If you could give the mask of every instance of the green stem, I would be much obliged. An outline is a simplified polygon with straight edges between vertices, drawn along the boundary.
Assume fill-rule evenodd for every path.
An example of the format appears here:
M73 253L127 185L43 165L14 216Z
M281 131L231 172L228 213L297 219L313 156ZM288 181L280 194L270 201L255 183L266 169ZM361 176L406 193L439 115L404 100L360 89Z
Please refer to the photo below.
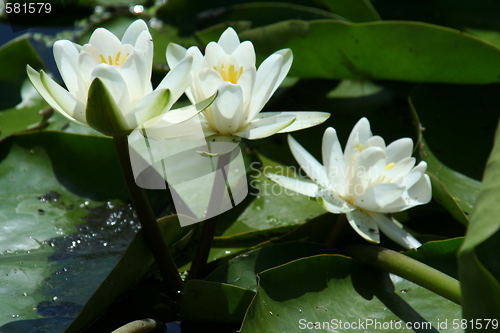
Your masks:
M459 282L453 278L431 267L400 253L391 250L376 246L364 245L352 245L347 248L347 254L359 262L379 268L395 274L407 280L411 281L440 295L460 305L461 303L461 294Z
M227 176L224 167L229 163L230 159L231 153L218 156L217 168L216 171L220 170L221 172L217 172L214 181L214 186L211 195L207 212L207 216L213 216L202 223L202 229L197 247L193 259L190 269L188 279L198 279L203 277L207 263L209 254L215 234L221 206L221 199L224 195L224 189L222 189L217 185L223 182L227 188Z
M154 214L150 205L144 189L138 186L135 181L131 164L127 136L117 136L113 137L122 170L132 202L142 228L141 229L147 239L161 275L166 283L169 290L173 295L177 294L184 286L177 269L175 263L163 238Z

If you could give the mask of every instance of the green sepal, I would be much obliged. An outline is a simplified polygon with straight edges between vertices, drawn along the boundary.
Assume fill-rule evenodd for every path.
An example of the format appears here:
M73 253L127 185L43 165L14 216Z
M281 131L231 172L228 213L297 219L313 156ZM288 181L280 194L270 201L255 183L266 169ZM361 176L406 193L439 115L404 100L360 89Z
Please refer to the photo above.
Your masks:
M150 120L165 113L166 111L170 111L166 108L170 102L171 98L171 93L170 89L162 89L158 94L157 98L155 98L155 101L148 111L144 118L144 121Z
M86 111L86 120L89 126L105 135L114 136L123 135L127 135L132 131L128 127L124 118L120 111L118 106L112 97L109 91L104 84L99 78L95 78L90 86L88 96Z

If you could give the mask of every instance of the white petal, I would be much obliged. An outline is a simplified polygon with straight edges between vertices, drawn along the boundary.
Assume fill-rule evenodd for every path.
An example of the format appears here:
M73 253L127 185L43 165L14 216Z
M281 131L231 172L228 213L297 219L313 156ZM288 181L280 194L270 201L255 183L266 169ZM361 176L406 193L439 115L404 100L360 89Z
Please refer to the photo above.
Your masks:
M428 175L424 174L420 180L411 187L408 191L408 195L413 201L416 205L423 204L430 202L432 195L432 188L430 179ZM413 204L412 202L412 206L414 206Z
M250 67L246 68L242 75L240 77L237 83L241 88L243 94L244 108L244 113L243 117L245 122L248 123L253 119L249 119L249 114L253 91L254 86L256 77L256 70L254 65Z
M387 163L395 163L403 159L411 156L413 148L413 141L409 138L403 138L393 142L387 146L386 155L387 153Z
M382 232L388 237L395 242L407 249L417 248L421 246L421 243L418 241L410 234L397 224L395 220L383 214L371 214L371 216L376 222Z
M345 163L346 177L349 183L348 191L347 195L351 197L356 197L362 194L367 187L374 181L376 181L386 165L385 157L385 151L379 147L369 147L360 153L351 154L350 158L356 157L355 162L350 164L346 157L347 152L344 152L344 159Z
M296 117L283 114L278 115L260 115L252 120L249 124L239 131L233 134L241 137L252 140L264 138L272 135L278 132L284 128L292 124Z
M216 66L221 58L226 56L226 53L220 45L214 42L210 42L207 46L205 50L204 65L205 66L209 68L212 68Z
M406 177L413 167L415 163L415 159L411 157L403 159L395 164L388 164L382 172L379 181L382 183L390 182L391 183L396 183L401 185ZM416 178L411 176L410 176L410 178ZM408 188L409 186L403 185ZM412 181L409 178L408 181Z
M169 43L166 50L166 57L167 63L170 68L173 68L183 59L186 54L186 49L180 45L173 43Z
M202 126L202 118L197 116L209 103L213 102L214 96L211 98L195 105L191 105L178 109L170 111L160 116L148 121L143 124L148 136L155 139L173 139L194 141L203 139L203 143L205 137Z
M291 136L289 134L288 140L291 151L300 166L306 173L313 182L316 183L322 187L327 188L331 185L330 184L324 167Z
M152 38L148 30L142 32L139 36L135 46L136 53L138 51L143 52L144 56L146 65L146 70L143 74L143 76L149 79L151 78L153 58L154 54L154 48Z
M401 184L407 188L409 188L413 186L417 181L419 181L425 172L427 168L427 163L423 161L422 161L409 172L405 175L403 180Z
M255 57L255 52L253 44L249 41L244 41L246 42L241 43L232 54L237 60L240 66L242 66L245 71L247 67L255 66L256 56Z
M403 193L399 199L392 203L380 209L379 213L391 213L400 212L408 209L418 205L426 204L431 200L432 196L432 192L431 183L428 175L423 175L411 188Z
M218 87L218 96L211 108L212 123L221 134L226 135L235 133L239 130L243 114L243 94L240 86L232 84L228 82L225 82Z
M150 77L145 76L144 73L148 73L149 69L148 69L146 60L142 52L135 52L129 55L129 56L120 68L120 73L126 83L127 83L128 91L130 97L131 107L134 107L137 102L145 96L150 93L152 89L151 84Z
M291 125L283 129L278 133L287 133L303 129L312 127L322 123L330 117L330 113L324 112L314 112L310 111L304 112L288 111L287 114L293 114L296 118L295 122ZM268 113L274 113L272 112L265 112Z
M165 140L184 141L184 145L188 142L200 142L195 145L197 146L203 142L204 138L203 132L200 125L199 117L193 117L181 123L173 123L169 121L163 121L160 116L159 119L153 119L157 122L148 122L148 126L145 130L149 139L160 140ZM175 147L180 149L180 146Z
M82 51L80 54L78 61L78 65L80 76L83 80L87 90L91 83L91 74L93 70L97 65L102 62L98 61L100 55L100 51L94 46L89 44L87 44L82 47Z
M379 229L378 225L373 218L369 215L365 213L358 210L354 210L347 213L346 216L348 221L354 230L362 237L366 240L373 243L379 243L380 241Z
M168 112L162 116L163 121L174 123L180 123L185 121L193 117L201 112L206 109L209 105L213 103L217 96L217 94L215 94L210 97L198 103L193 105L189 105L185 107L174 110Z
M40 74L28 65L27 70L28 76L34 87L47 102L51 106L69 120L76 123L80 125L87 126L86 122L82 122L76 119L71 115L69 114L54 100L49 92L45 87L41 79ZM84 115L83 118L84 120Z
M277 51L273 54L277 54L282 55L283 59L280 71L274 87L272 91L271 95L276 91L282 82L284 80L290 69L293 61L293 54L291 50L289 49L284 49Z
M265 172L266 177L267 177L281 186L293 191L309 197L316 197L318 189L318 185L317 184L281 175Z
M89 43L97 48L106 58L109 56L114 56L116 51L122 44L120 40L112 33L106 29L102 28L97 28L93 33L90 38Z
M366 141L365 144L366 147L379 147L385 149L386 149L386 147L385 142L383 138L379 136L373 136Z
M169 89L171 92L171 98L170 105L167 107L170 108L175 103L184 92L189 84L190 80L189 73L192 67L193 62L193 58L191 56L187 56L180 61L175 67L170 70L163 80L159 84L156 89ZM202 98L201 100L206 98Z
M390 183L383 184L378 184L374 186L367 188L360 196L355 199L354 205L366 211L374 212L378 212L386 206L392 203L398 199L405 191L405 187L400 186L396 184Z
M229 54L233 53L240 44L240 41L238 36L236 32L233 28L229 27L223 32L218 41L218 43L224 51L228 54Z
M72 95L78 96L78 91L82 89L80 83L81 81L78 66L79 51L78 50L71 41L65 40L59 40L54 44L53 51L55 60L60 73L62 78L65 83L67 88Z
M144 20L139 19L139 20L134 21L127 29L124 34L121 40L122 44L129 44L135 47L140 35L145 31L148 31L148 27Z
M317 199L321 206L325 208L328 211L336 214L345 213L349 212L354 210L355 208L346 201L338 196L338 195L335 191L327 190L320 190L320 192Z
M257 72L252 99L249 115L249 119L253 119L262 109L272 95L274 87L276 84L283 62L283 57L279 55L273 54L264 61L258 69Z
M221 83L222 84L224 82L218 72L212 69L208 68L203 68L195 76L191 85L191 89L196 102L214 94Z
M120 111L125 117L130 128L134 128L137 126L135 116L130 114L134 106L130 104L130 99L127 85L120 73L115 67L105 64L100 64L92 71L92 80L97 77L99 77L110 93L117 105Z
M322 151L323 163L331 186L337 193L342 194L344 193L346 184L344 158L342 149L335 130L330 127L324 133L322 145Z
M370 129L370 124L367 119L363 117L356 124L351 132L346 145L345 153L350 161L350 156L354 150L356 145L363 144L372 137L372 133Z
M200 118L200 122L202 127L202 129L206 137L208 138L209 136L218 135L218 132L213 129L208 122L204 114L205 113L201 113L197 116ZM239 141L241 141L241 138L238 138Z
M80 123L86 124L85 111L85 105L79 101L66 90L58 84L42 71L41 70L40 77L41 81L46 90L50 95L56 104L59 108L59 112L64 115L65 113L76 120Z

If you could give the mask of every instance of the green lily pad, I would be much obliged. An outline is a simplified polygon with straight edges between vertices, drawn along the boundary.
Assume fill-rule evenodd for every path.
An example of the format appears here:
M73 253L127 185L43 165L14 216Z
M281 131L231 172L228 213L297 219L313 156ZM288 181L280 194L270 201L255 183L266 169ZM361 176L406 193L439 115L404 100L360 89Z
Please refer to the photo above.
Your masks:
M477 180L481 180L483 175L485 165L491 150L499 115L500 103L497 92L500 88L499 84L479 85L455 85L433 84L419 84L412 91L410 95L411 105L418 114L419 121L423 127L422 131L426 142L436 156L441 162L454 170Z
M237 234L254 230L261 230L275 227L291 225L297 225L324 213L324 209L314 200L307 197L285 189L268 179L264 174L266 172L286 174L293 173L293 168L282 165L267 158L262 155L259 155L261 162L252 162L250 166L251 172L248 182L249 184L249 193L247 199L234 209L221 216L218 227L225 231L220 236L225 236Z
M317 4L304 0L278 0L271 3L261 1L249 0L218 0L209 2L200 0L187 1L183 0L172 0L159 7L156 15L165 22L172 25L181 28L185 33L191 33L201 26L205 27L213 23L212 18L220 17L219 22L223 22L224 13L233 8L253 8L260 6L269 6L273 7L280 6L284 7L283 11L286 12L285 17L289 18L291 14L310 17L311 13L319 13L324 12L320 16L331 15L331 13L319 10L318 7L322 9L322 4ZM278 20L271 18L263 18L268 14L267 10L265 15L253 15L250 19L258 21L267 20ZM278 14L280 18L284 14Z
M73 252L78 253L94 236L87 238L80 228L89 213L103 204L74 194L62 185L54 175L49 154L40 146L25 148L15 143L12 138L1 143L3 158L0 164L0 210L1 244L0 272L3 277L1 284L2 295L0 305L0 323L2 332L18 332L46 325L45 318L50 311L62 311L67 318L76 315L85 301L88 288L94 288L95 277L108 271L109 260L116 260L116 254L111 252L111 257L100 257L106 264L86 275L86 280L79 283L80 292L78 297L72 296L72 289L64 279L58 282L54 282L58 277L69 276L75 284L80 275L77 271L79 267L88 269L90 262L82 263L68 260ZM107 217L106 210L101 210L100 221L100 232L104 232ZM55 323L51 321L51 326L60 328L68 323L66 318ZM61 258L61 252L65 252L65 263L59 261L55 258ZM122 206L119 202L109 202L108 205ZM34 320L29 325L26 320ZM121 237L126 238L124 234L118 233Z
M305 78L356 79L383 79L422 82L474 83L474 84L500 82L500 72L493 70L500 67L500 49L491 44L456 30L418 22L396 22L382 21L354 24L341 21L331 21L326 20L309 22L301 21L286 21L242 32L239 38L251 40L254 44L260 61L276 50L283 48L291 48L294 53L294 64L290 71L290 75Z
M443 97L437 97L426 87L420 86L413 91L410 97L410 105L413 112L413 121L415 125L419 143L418 150L420 158L427 162L428 166L427 172L431 178L433 186L433 198L445 208L449 211L452 216L463 224L467 225L469 221L468 215L472 212L479 193L480 182L456 171L443 164L434 154L431 150L426 139L424 139L424 133L433 136L434 142L439 146L436 133L441 133L443 124L449 122L444 119L439 120L431 118L430 114L437 114L437 107L442 104L436 101ZM472 167L465 169L470 171L478 165L477 161L481 159L482 154L478 156L478 150L483 150L483 148L476 149L477 146L487 146L486 139L480 136L480 139L472 144L463 142L462 151L466 149L479 157L466 160L462 158L463 153L456 151L454 156L447 154L449 162L459 165L467 164ZM424 125L429 124L429 129L422 128L420 114L424 114L428 120ZM455 133L450 133L447 140L461 140L459 132ZM483 126L469 126L475 131L480 131ZM462 101L464 104L475 98L469 95L469 99L465 98ZM485 115L480 123L485 123L490 116Z
M417 326L422 331L430 331L434 328L442 332L462 332L451 327L452 320L461 317L461 307L429 291L399 277L361 266L346 257L335 255L320 255L294 261L278 267L270 269L259 274L259 286L257 294L249 308L242 326L241 332L295 332L300 330L339 331L361 330L365 332L402 332L405 328L405 322L423 326ZM443 321L448 321L448 330L443 327Z
M208 36L206 32L201 34L203 40L210 39L216 41L224 29L227 28L228 22L247 22L247 25L254 28L282 21L293 19L309 20L328 19L335 19L346 20L343 17L328 11L322 9L289 3L281 2L256 2L252 3L236 4L224 8L224 10L210 15L204 15L200 23L206 26L217 26L208 29L211 37ZM264 10L267 15L261 15Z
M100 315L123 293L134 286L151 270L154 260L147 241L142 232L138 232L116 265L85 305L79 315L65 331L67 333L76 332L80 332ZM168 216L158 221L162 235L172 251L172 255L176 255L187 243L182 239L190 237L191 227L180 227L177 216Z
M321 2L331 11L340 15L354 22L363 22L376 21L381 20L380 16L375 9L369 0L322 0Z
M71 191L82 197L90 198L99 201L115 198L127 200L128 194L119 165L112 139L107 137L82 135L53 131L43 131L45 132L24 133L8 138L5 145L0 146L0 157L6 155L6 148L13 142L28 149L38 146L43 147L49 156L55 173L58 180Z
M24 81L27 77L26 70L26 64L28 64L34 68L39 69L43 67L42 61L34 49L26 35L24 35L7 43L0 48L0 90L1 94L0 103L0 110L12 107L21 102L21 97L19 92Z
M457 220L465 225L469 223L468 216L472 211L478 196L481 183L451 169L444 165L433 155L423 138L419 145L421 158L428 163L427 173L430 177L433 185L433 198L446 209Z
M404 20L424 22L460 29L472 27L479 29L486 29L493 30L499 28L497 12L500 10L500 5L497 1L483 0L477 0L473 1L467 0L437 0L430 2L402 2L398 0L377 0L372 3L385 20L395 20L399 21Z
M329 254L337 252L332 248L321 244L302 242L288 242L286 243L271 245L253 250L240 255L230 260L213 271L205 280L226 283L244 288L253 291L257 291L257 274L267 269L278 266L303 257L307 257L319 254Z
M256 293L249 290L233 285L215 282L198 280L191 280L186 283L186 289L181 302L181 307L179 315L182 320L188 320L212 322L241 322L251 301ZM212 304L208 308L207 304Z
M459 274L462 284L462 290L464 302L464 317L468 319L489 318L500 318L500 267L497 254L500 248L498 238L500 234L500 221L497 216L500 212L498 203L500 199L500 130L497 130L494 146L487 164L479 195L464 242L459 254Z

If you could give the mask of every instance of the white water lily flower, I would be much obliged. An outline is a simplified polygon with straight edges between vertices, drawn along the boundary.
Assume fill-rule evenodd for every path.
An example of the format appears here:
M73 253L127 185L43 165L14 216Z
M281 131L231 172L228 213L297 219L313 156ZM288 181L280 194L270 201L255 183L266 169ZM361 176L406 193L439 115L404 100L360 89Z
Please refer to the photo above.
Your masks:
M185 57L173 71L172 69L153 92L151 78L153 55L153 42L146 23L142 20L136 20L128 28L120 41L114 34L103 28L96 29L91 36L88 44L81 46L68 40L62 40L55 42L53 51L56 63L67 89L62 88L43 71L39 73L28 66L28 75L33 85L47 102L56 110L72 122L93 128L107 135L121 135L129 133L141 124L168 111L179 97L183 94L189 83L189 74L193 61L192 56ZM176 115L176 122L194 116L199 110L194 106L190 106Z
M232 142L236 145L242 138L251 139L257 139L264 138L276 133L289 132L313 126L322 123L329 117L329 113L323 112L260 112L284 79L290 69L293 58L292 51L288 49L279 50L270 56L256 70L255 61L255 53L253 44L249 41L240 42L239 38L234 29L228 27L217 42L212 42L207 45L204 57L197 47L186 49L176 44L170 44L167 49L167 62L171 68L176 68L185 56L192 55L194 59L191 84L186 93L190 100L195 103L205 99L218 91L218 96L214 103L203 112L200 116L205 135L209 137L208 142Z
M324 134L322 148L323 166L289 135L289 144L292 152L297 161L314 183L274 174L266 174L269 178L282 186L310 197L315 197L326 210L335 214L346 213L347 219L356 232L370 242L379 243L379 229L391 239L406 248L418 248L421 244L412 236L402 229L401 225L389 213L401 212L414 206L429 203L432 195L430 178L425 173L427 165L424 161L415 166L416 160L412 157L413 141L409 138L399 139L386 146L382 137L372 135L369 122L366 118L362 118L355 126L350 135L344 153L342 150L335 129L329 127Z

